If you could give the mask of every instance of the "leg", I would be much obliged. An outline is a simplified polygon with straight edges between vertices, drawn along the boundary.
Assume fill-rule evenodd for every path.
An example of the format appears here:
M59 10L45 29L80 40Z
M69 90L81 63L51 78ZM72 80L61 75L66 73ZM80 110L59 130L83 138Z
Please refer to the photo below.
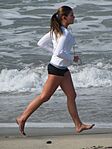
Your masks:
M52 75L48 75L48 78L43 88L42 93L33 100L31 102L27 107L23 113L16 119L17 124L19 125L19 129L21 133L21 134L25 135L24 130L25 123L28 118L40 105L44 102L48 101L55 91L60 84L60 83L63 78L64 77Z
M65 94L66 94L67 98L67 104L69 112L72 118L74 123L75 123L76 128L76 132L80 132L84 130L90 129L95 125L86 125L82 123L79 117L76 104L75 100L76 96L76 94L73 84L72 79L70 73L71 72L66 72L63 80L61 83L61 85L60 85Z

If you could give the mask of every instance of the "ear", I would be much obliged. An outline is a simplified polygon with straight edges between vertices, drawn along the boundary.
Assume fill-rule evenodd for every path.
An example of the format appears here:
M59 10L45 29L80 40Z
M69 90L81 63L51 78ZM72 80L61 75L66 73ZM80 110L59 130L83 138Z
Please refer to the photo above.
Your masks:
M65 15L64 17L65 21L67 19Z
M62 16L62 20L66 20L66 16Z

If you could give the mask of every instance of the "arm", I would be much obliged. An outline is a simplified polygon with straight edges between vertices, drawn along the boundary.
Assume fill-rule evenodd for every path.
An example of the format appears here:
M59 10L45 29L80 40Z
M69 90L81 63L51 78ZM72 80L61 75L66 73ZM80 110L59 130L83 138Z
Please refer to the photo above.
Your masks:
M46 49L51 52L53 52L52 40L51 37L50 32L49 32L43 36L38 42L37 45L41 47L42 48Z

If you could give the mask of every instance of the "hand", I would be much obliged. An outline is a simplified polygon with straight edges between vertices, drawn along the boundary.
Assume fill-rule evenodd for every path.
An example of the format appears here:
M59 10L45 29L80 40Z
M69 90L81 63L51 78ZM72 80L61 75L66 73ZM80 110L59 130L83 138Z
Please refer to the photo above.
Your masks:
M80 60L79 56L74 56L74 62L76 62L76 63Z

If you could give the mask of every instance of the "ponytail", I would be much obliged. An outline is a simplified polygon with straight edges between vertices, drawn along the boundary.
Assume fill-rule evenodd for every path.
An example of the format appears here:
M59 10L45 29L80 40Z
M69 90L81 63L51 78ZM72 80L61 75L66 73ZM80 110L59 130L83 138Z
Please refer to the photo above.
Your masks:
M63 33L63 32L61 28L62 24L62 16L68 16L69 14L72 10L72 8L68 6L63 6L59 8L56 13L55 12L51 18L50 30L52 34L54 32L56 36L56 39L59 35L60 37Z
M59 33L59 35L60 35L64 34L63 33L61 29L61 21L59 17L58 12L56 12L56 14L55 12L51 18L50 30L52 34L54 32L56 36L57 39Z

